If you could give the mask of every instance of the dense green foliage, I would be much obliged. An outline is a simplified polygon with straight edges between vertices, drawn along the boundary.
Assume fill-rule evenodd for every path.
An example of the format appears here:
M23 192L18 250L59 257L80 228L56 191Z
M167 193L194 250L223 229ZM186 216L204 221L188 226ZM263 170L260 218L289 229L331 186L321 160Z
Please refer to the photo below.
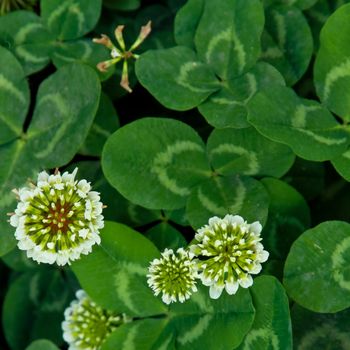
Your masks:
M124 313L131 319L114 330L103 343L102 350L184 350L188 349L229 350L350 349L350 212L348 202L350 191L350 7L347 0L54 0L41 0L34 8L10 12L0 17L0 268L3 331L0 348L15 350L46 350L65 349L61 326L65 310L73 299L75 291L82 288L101 307L117 313ZM35 180L40 170L72 170L79 167L78 178L90 180L94 190L100 192L104 208L105 226L101 231L101 244L68 266L60 267L35 263L16 247L17 242L6 215L16 209L16 196L10 191L25 186L27 179ZM241 288L233 295L223 294L218 300L210 299L207 288L198 284L198 292L185 302L165 305L147 285L147 266L166 248L185 247L193 241L195 232L214 216L223 217L227 214L241 215L248 222L260 221L263 226L262 243L271 256L249 290ZM138 57L128 57L129 82L134 92L129 94L119 86L123 65L119 63L102 72L96 68L96 64L110 59L110 50L91 40L105 33L112 39L117 25L124 25L126 48L134 42L140 30L151 19L152 32L137 50Z

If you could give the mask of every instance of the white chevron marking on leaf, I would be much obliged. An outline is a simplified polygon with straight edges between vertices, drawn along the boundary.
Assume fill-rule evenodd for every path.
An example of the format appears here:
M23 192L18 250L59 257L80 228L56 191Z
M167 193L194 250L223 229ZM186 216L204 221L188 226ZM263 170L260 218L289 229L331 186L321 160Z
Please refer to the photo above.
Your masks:
M88 43L84 41L77 42L77 43L81 48L81 52L80 50L77 56L77 54L72 56L71 53L71 49L68 45L68 47L63 47L62 53L60 52L54 52L54 56L66 62L73 62L79 60L84 61L88 61L88 60L91 56L93 52L92 48Z
M244 103L246 103L254 96L257 91L258 90L256 76L255 78L254 74L249 73L247 74L246 75L246 79L248 80L249 90L250 90L249 95L244 101Z
M176 143L167 146L165 151L158 153L154 159L153 164L151 168L152 173L156 174L161 184L165 187L170 191L180 196L186 196L190 194L190 189L186 187L178 185L176 179L171 179L167 172L167 168L173 161L174 156L178 155L184 152L204 152L203 148L198 144L194 142L190 141L177 141Z
M312 138L316 141L318 142L329 146L334 145L339 145L343 144L347 142L347 138L342 138L338 139L326 137L321 135L319 135L310 130L301 129L297 129L299 132L311 137Z
M162 344L158 346L157 350L168 350L171 343L173 339L173 335L170 335L169 337L165 339L165 340Z
M73 57L66 56L58 52L54 52L53 54L55 57L60 59L65 62L70 63L68 62L73 62L77 61L77 58Z
M188 76L190 72L194 70L203 65L202 63L194 61L190 61L185 63L180 67L180 71L178 77L175 78L175 81L180 85L195 93L206 93L212 91L211 89L196 87L192 85L191 86L191 81Z
M125 305L130 311L134 313L138 313L139 311L137 307L135 306L133 301L131 297L132 295L130 292L129 275L128 271L119 270L115 275L114 277L116 292L120 300L122 300Z
M276 47L269 47L261 53L260 57L264 59L275 59L283 57L283 53L280 48Z
M206 54L206 60L208 63L212 63L212 57L215 52L216 47L223 41L232 42L234 45L234 49L237 54L237 58L239 73L243 72L246 62L246 53L244 49L244 46L240 40L236 32L234 26L221 32L212 38L209 43ZM224 73L227 74L227 72Z
M248 169L242 172L242 174L247 175L253 175L257 174L260 168L256 153L251 151L246 150L245 148L228 143L222 143L211 151L212 154L219 154L228 153L235 154L241 156L243 156L247 158L247 165Z
M106 138L107 139L111 134L111 132L110 131L105 129L99 125L97 124L93 124L91 128L91 131L94 131L95 133L100 135Z
M346 61L339 65L334 67L330 70L326 76L324 86L323 97L324 101L327 101L329 97L331 90L331 89L335 82L342 78L349 77L350 77L350 59L347 59Z
M60 115L61 119L59 123L50 126L49 129L53 128L58 126L58 128L50 141L47 145L45 149L35 154L39 158L43 158L47 156L54 151L54 148L65 134L67 129L69 129L71 123L68 121L69 115L69 110L64 99L58 92L54 94L49 94L42 97L38 104L39 106L44 103L53 103ZM30 137L37 135L48 130L40 130L40 132L31 134Z
M213 305L209 303L207 298L201 293L194 293L191 298L192 301L198 305L199 309L205 313L214 313L215 311Z
M129 328L129 330L125 339L122 345L121 349L130 350L137 350L135 346L135 339L138 333L143 332L139 330L139 329L141 325L140 323L133 323L133 327L131 328Z
M269 350L271 345L271 349L276 350L280 350L279 340L276 334L269 328L265 327L266 328L255 329L250 331L247 335L244 342L243 350L250 350L254 349L254 342L256 347L259 342L259 344L263 343L266 348L268 344L269 346Z
M0 121L5 125L13 132L18 135L21 133L21 128L16 125L10 118L0 113Z
M224 98L218 97L210 97L210 101L222 105L235 105L242 106L244 107L249 100L254 96L257 91L257 82L256 78L253 74L249 73L244 77L247 79L249 87L249 94L247 98L241 101L230 100L230 99L223 97Z
M210 100L212 102L222 105L236 105L244 107L245 106L243 102L242 101L238 101L230 100L226 98L215 97L211 97Z
M89 59L93 51L91 45L90 46L87 42L83 41L79 43L81 44L79 45L82 45L83 49L84 50L82 55L82 59L85 60Z
M13 173L15 169L22 150L25 145L25 142L21 140L17 140L15 144L16 148L13 154L12 155L10 163L6 164L7 168L3 169L3 170L6 175L1 178L2 182L0 186L0 208L6 207L8 205L12 204L15 200L15 198L12 192L10 192L11 188L9 190L8 186L8 182L11 181ZM28 174L29 178L32 174Z
M42 64L49 61L49 58L45 56L46 57L42 57L34 55L30 52L24 47L22 46L17 46L15 49L16 54L21 58L26 61L38 64Z
M70 117L69 116L69 109L64 98L62 97L60 93L52 93L44 96L38 101L39 106L40 105L44 103L52 103L56 106L57 110L61 113L62 119Z
M43 28L42 24L40 23L29 23L24 26L20 28L14 38L14 41L16 45L20 45L20 44L24 43L27 37L30 33Z
M67 10L70 5L69 2L62 2L62 4L55 9L55 10L51 12L50 16L49 16L47 21L48 27L51 27L54 21L55 21Z
M348 266L348 264L345 259L343 255L348 255L350 251L350 237L348 237L344 239L339 243L338 243L332 255L332 273L334 280L338 283L341 288L348 290L350 290L350 280L346 280L342 270L343 269Z
M301 340L297 350L306 350L318 348L320 340L327 340L327 344L339 344L340 349L350 349L350 339L349 332L342 332L338 329L330 324L323 324L321 326L307 332Z
M284 48L286 44L286 38L287 34L286 29L284 17L279 13L277 11L273 11L273 17L275 21L277 30L277 38L278 44L280 48Z
M23 103L27 102L26 101L25 95L8 79L2 74L0 74L0 90L4 90L8 93L12 95L16 98Z
M69 7L68 12L76 16L78 21L78 27L80 34L83 30L84 22L85 22L85 18L83 14L80 9L79 5L77 4L73 4Z
M350 159L350 149L348 150L342 154L342 158L343 157L347 159Z
M178 337L178 342L182 345L186 344L187 343L192 342L200 337L206 330L209 326L210 322L213 318L213 314L207 314L199 319L198 323L196 324L186 332L182 334Z
M132 274L140 276L146 276L148 269L145 267L141 265L130 262L121 262L120 264L122 267L124 271L126 271L130 274Z
M219 206L205 195L202 191L201 188L199 188L197 194L198 199L204 208L208 210L210 212L214 214L223 216L227 214L227 209L223 207Z
M236 192L235 201L229 208L229 213L233 213L234 214L239 213L243 206L244 201L246 197L246 189L244 185L240 179L238 177L237 181L238 183L236 187Z
M295 112L292 116L292 118L291 123L293 127L298 128L305 128L306 126L306 120L307 112L309 112L316 111L321 109L321 107L317 106L311 106L299 105L298 107L297 105Z

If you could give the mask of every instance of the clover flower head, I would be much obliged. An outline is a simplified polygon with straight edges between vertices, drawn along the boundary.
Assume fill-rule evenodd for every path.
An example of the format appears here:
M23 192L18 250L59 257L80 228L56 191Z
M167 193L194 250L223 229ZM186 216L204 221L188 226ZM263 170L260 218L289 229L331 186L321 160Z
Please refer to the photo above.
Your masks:
M226 215L223 219L216 217L211 218L208 224L198 230L195 236L197 243L190 247L191 252L197 257L197 262L199 277L203 284L210 287L209 292L211 298L215 299L219 298L224 288L229 295L236 294L239 287L248 288L253 284L252 274L258 274L261 270L261 264L268 259L269 253L265 251L261 242L260 234L262 227L259 222L254 222L249 224L241 217L237 215Z
M161 255L161 259L154 259L149 266L148 283L156 296L162 293L162 301L167 304L178 301L183 302L188 299L192 294L192 293L197 291L196 283L197 273L196 265L193 259L194 255L180 247L175 254L172 249L166 249Z
M109 311L103 309L99 306L82 290L77 290L76 295L77 299L72 301L69 307L65 310L64 315L65 319L62 323L63 335L64 340L69 344L69 350L98 350L109 334L119 326L124 323L130 321L122 314L115 314Z
M79 258L81 254L86 254L90 253L94 244L100 244L99 230L103 228L104 224L102 213L103 206L98 192L92 191L90 184L85 180L75 180L77 168L71 173L66 172L61 175L58 170L52 176L44 171L38 174L37 183L14 191L19 199L15 212L10 219L10 224L16 228L15 234L19 249L26 251L28 257L38 262L53 264L64 265Z
M144 41L151 32L151 20L145 25L141 27L139 35L129 49L127 49L124 40L123 33L125 26L123 25L118 25L114 32L115 38L118 44L117 47L108 36L102 33L100 38L94 38L92 42L103 45L110 50L110 59L97 63L97 69L102 72L107 72L109 68L115 65L121 61L123 61L122 75L120 83L120 86L130 93L133 92L129 84L128 63L129 59L138 59L139 55L134 52Z

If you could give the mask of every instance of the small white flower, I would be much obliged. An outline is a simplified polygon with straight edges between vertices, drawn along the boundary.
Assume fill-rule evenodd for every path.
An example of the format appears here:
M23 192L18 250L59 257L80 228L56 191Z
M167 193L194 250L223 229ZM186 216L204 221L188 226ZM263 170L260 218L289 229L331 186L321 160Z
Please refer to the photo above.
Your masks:
M120 51L115 48L114 47L111 51L111 53L110 53L112 58L116 58L121 56L121 55Z
M10 224L16 228L15 236L18 241L19 249L27 251L27 256L38 262L53 264L64 265L79 258L81 254L87 254L91 251L93 244L100 244L99 230L103 228L104 224L102 213L103 206L97 192L90 190L92 186L85 180L75 181L76 169L71 173L66 172L62 175L58 172L51 176L44 171L38 174L37 184L22 188L17 191L19 199L15 212L10 219Z
M175 254L172 249L167 249L161 254L161 258L153 260L149 266L148 283L156 296L162 293L162 301L167 304L178 301L183 302L189 298L193 292L197 291L196 283L197 273L196 265L193 260L193 254L180 247Z
M224 288L229 295L235 294L240 286L244 288L248 288L254 283L251 274L258 274L261 270L261 263L265 262L268 258L269 254L260 242L261 240L260 235L262 227L258 221L248 225L241 216L226 215L223 219L216 217L209 219L209 224L199 229L194 237L198 243L190 247L191 252L197 257L196 261L198 266L199 277L203 284L210 287L209 292L211 298L215 299L219 298Z
M77 290L76 295L77 299L72 301L70 305L64 312L64 320L62 324L63 334L63 338L69 345L69 350L85 350L92 349L96 350L100 349L102 344L110 333L123 323L129 322L132 320L123 314L116 314L103 309L99 306L82 290Z

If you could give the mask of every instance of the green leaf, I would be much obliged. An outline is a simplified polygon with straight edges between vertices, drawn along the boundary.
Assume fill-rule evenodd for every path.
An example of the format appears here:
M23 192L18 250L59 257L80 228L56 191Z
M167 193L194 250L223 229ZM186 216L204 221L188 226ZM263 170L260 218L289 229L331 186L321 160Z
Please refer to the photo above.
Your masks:
M25 73L28 75L37 72L46 66L50 60L50 53L52 49L52 43L54 39L48 32L44 26L41 18L31 11L16 11L0 17L0 44L12 51L22 65Z
M195 131L187 125L177 120L160 118L142 118L119 129L110 137L105 145L102 156L102 164L104 173L107 179L121 194L134 203L152 209L174 209L183 207L191 192L191 188L210 175L210 171L203 142Z
M266 85L271 84L285 85L284 79L276 69L270 65L263 62L258 62L248 73L233 79L226 81L224 86L218 91L214 93L198 107L199 112L204 116L208 123L215 127L220 128L228 127L241 128L248 127L247 116L247 104L257 92L264 89Z
M161 222L150 229L146 231L145 236L154 243L157 248L161 251L164 251L165 248L170 248L175 250L178 248L187 246L187 242L181 233L170 224L166 222Z
M348 150L338 157L332 160L332 164L335 168L338 173L345 179L348 181L350 181L350 170L349 166L350 162L350 150Z
M289 306L288 299L283 287L278 280L271 276L262 276L255 279L251 290L254 306L256 310L256 314L253 325L240 347L236 348L239 350L266 350L275 349L292 350L292 332L289 311Z
M45 338L59 344L62 344L62 334L61 325L64 311L73 296L71 291L67 286L59 271L51 269L46 269L32 273L26 273L19 276L11 285L6 295L3 307L2 317L4 328L4 333L7 341L14 350L22 350L32 341L39 338Z
M88 2L83 0L41 0L41 15L48 29L60 40L70 40L79 38L92 30L95 26L100 16L102 1L100 0L93 0Z
M183 208L172 210L166 211L168 210L163 211L164 215L166 219L172 221L172 222L182 226L187 226L189 225L186 214L186 210L184 206Z
M92 252L88 255L83 257L72 264L72 268L78 279L83 289L98 303L104 308L118 312L123 312L130 316L134 316L141 317L165 313L166 308L162 302L154 296L152 291L147 285L146 280L147 268L151 260L159 255L157 248L147 239L137 232L124 225L111 222L105 222L105 228L100 231L102 241L100 245L95 245Z
M96 67L99 62L105 61L110 59L110 51L104 46L99 44L93 43L91 39L84 39L80 40L77 40L65 42L56 42L52 51L51 56L54 65L59 68L65 65L73 62L77 62L84 63L95 69L99 76L102 81L108 79L115 71L114 67L112 67L106 72L100 72Z
M294 164L288 173L283 179L297 190L308 200L313 199L319 195L323 191L325 187L325 164L320 162L315 162L307 161L303 159L297 157Z
M142 0L103 0L103 4L106 8L115 10L126 11L131 11L136 10L140 7L141 1Z
M330 15L338 8L344 4L349 2L349 0L318 0L315 5L310 8L304 12L307 19L311 28L313 34L315 46L315 49L318 49L319 45L319 38L321 30Z
M350 309L345 310L334 314L323 314L311 312L295 304L291 310L291 313L293 325L294 345L296 349L327 349L348 350L350 343L350 335L348 331L350 324L349 325L350 315Z
M27 144L21 139L19 139L0 146L0 157L2 166L0 168L0 216L4 219L0 220L0 228L1 232L0 237L0 257L15 248L16 242L14 235L15 229L6 220L6 213L14 212L16 205L16 201L14 193L10 192L15 188L22 187L28 178L34 177L39 169L39 165L25 146Z
M241 288L233 297L225 293L217 300L209 299L208 287L199 286L199 291L192 295L191 299L183 304L172 304L170 307L170 322L175 328L177 336L176 343L176 348L180 350L199 350L208 349L225 350L235 348L240 344L252 325L255 314L250 295L248 290Z
M12 251L1 257L1 260L10 268L15 271L18 271L23 272L39 268L45 265L40 265L32 259L28 258L25 251L18 249L13 249Z
M36 104L32 120L27 133L28 146L36 159L40 161L40 165L45 168L51 168L61 166L69 162L77 152L87 135L96 113L98 106L100 94L100 84L97 76L93 70L85 65L77 64L71 64L63 67L44 81L40 86L37 96ZM50 118L46 118L49 114Z
M33 342L25 349L28 350L59 350L59 349L55 344L48 340L44 339L40 339Z
M292 85L300 79L305 72L310 62L313 51L313 42L311 30L302 12L298 9L294 7L284 6L274 6L268 8L265 13L266 19L265 30L262 37L262 53L260 58L276 67L282 74L285 78L288 85Z
M3 162L0 172L0 215L6 218L6 213L15 211L15 197L11 190L23 186L28 178L36 178L38 171L44 168L52 168L62 166L71 160L78 150L86 136L94 118L98 105L100 90L100 84L96 75L91 68L78 64L72 64L64 67L52 75L40 85L33 117L26 135L19 139L0 146L0 158ZM0 256L7 253L15 247L14 230L5 220L0 220L0 228L2 233L0 237ZM85 88L81 89L81 83Z
M178 303L170 306L169 314L164 318L139 320L119 327L106 341L102 349L106 350L118 348L128 349L157 350L163 349L172 350L185 350L189 349L194 350L211 349L224 350L236 347L241 341L250 328L254 318L254 310L249 292L241 289L234 297L223 294L219 300L213 300L209 298L207 287L199 286L199 292L195 293L189 300L182 304ZM220 336L220 343L216 342Z
M221 175L229 175L238 174L256 176L271 176L280 177L285 174L292 165L295 157L290 148L278 143L273 142L260 135L254 128L236 129L227 128L225 129L215 129L208 138L207 147L208 157L215 172Z
M300 157L308 160L321 161L328 160L336 157L345 151L350 140L347 133L335 119L330 112L315 101L302 99L297 96L294 91L286 87L274 86L270 86L268 89L255 95L249 104L249 110L248 121L263 135L275 141L287 144Z
M161 347L155 347L155 345L161 336L167 323L167 319L143 319L137 321L125 324L117 328L104 342L101 350L124 349L135 349L139 350L164 349ZM164 350L168 349L166 346ZM172 335L170 339L171 341Z
M295 6L303 10L307 9L314 5L318 0L263 0L263 2L266 7L268 6L282 4L280 5Z
M227 214L236 214L240 215L249 222L258 221L264 224L267 218L269 198L264 186L260 182L249 177L231 176L233 177L215 177L202 183L192 191L187 203L187 213L188 219L192 227L196 229L208 223L209 218L216 216L223 217Z
M95 156L100 156L104 145L109 136L119 127L119 119L116 111L112 102L108 96L103 93L101 95L99 106L93 123L90 129L89 133L82 146L79 153L86 155Z
M186 4L177 12L175 19L174 28L174 32L175 40L178 45L186 46L192 49L195 49L194 43L194 39L197 27L202 16L204 7L204 0L188 0Z
M312 311L325 313L341 311L350 306L350 253L350 224L340 221L326 221L312 229L308 230L295 241L291 249L286 261L284 273L284 284L290 297L294 299L300 305Z
M196 31L195 38L195 45L200 59L210 65L221 79L226 80L231 77L236 77L247 71L254 65L260 54L260 38L264 24L264 17L262 3L258 0L218 0L214 1L205 1L204 10Z
M0 46L0 66L2 67L0 75L0 145L16 139L22 132L22 126L26 116L29 106L29 88L22 67L15 57L11 52Z
M262 233L263 243L266 250L270 252L270 257L284 260L289 252L290 247L294 240L310 226L310 210L305 200L299 192L289 185L282 181L271 178L265 178L260 180L267 190L270 197L269 214L267 222Z
M152 211L134 204L127 200L108 183L102 172L100 161L88 161L86 160L70 164L67 169L72 172L77 166L79 170L79 177L90 181L93 187L93 190L100 192L102 203L108 207L103 209L103 215L106 220L114 221L133 226L141 226L161 219L161 213L158 211Z
M350 33L350 24L348 20L350 15L350 4L341 7L328 19L322 30L320 38L321 45L316 59L314 71L315 83L318 95L323 103L333 112L346 121L350 121L350 53L350 48L348 44L348 40Z
M141 84L161 103L167 108L177 110L186 110L197 106L202 102L213 92L220 88L219 82L212 71L209 66L199 61L194 51L185 46L178 46L170 49L154 50L148 51L140 56L136 63L136 74Z

